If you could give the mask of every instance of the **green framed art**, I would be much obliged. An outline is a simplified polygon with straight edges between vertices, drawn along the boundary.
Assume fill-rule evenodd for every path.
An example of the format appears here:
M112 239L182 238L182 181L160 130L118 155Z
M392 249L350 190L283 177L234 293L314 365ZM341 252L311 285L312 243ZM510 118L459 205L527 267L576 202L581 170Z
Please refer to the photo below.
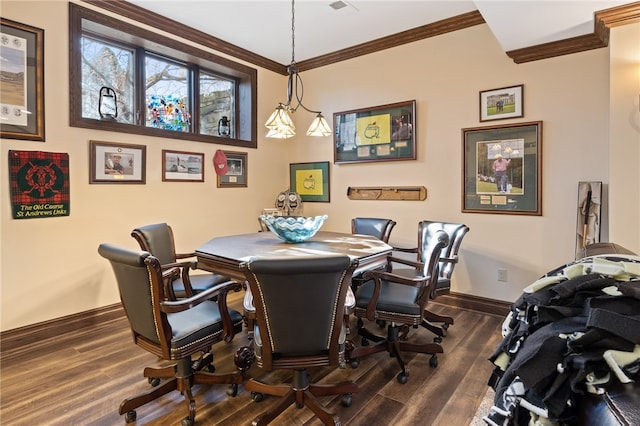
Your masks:
M329 162L290 163L290 190L298 193L304 202L330 202L330 185Z

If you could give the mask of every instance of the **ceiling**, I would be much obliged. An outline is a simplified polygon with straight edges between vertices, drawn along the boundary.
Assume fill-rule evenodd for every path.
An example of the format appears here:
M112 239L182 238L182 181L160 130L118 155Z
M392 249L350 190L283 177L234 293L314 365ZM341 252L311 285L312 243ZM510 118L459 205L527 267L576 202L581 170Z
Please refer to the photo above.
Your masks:
M458 1L415 0L405 1L381 0L338 0L345 6L337 10L331 7L336 0L297 0L295 6L295 59L299 62L469 12L479 11L504 52L592 33L594 32L594 12L629 3L629 1L587 1L581 0L559 1L555 0L521 1L494 0ZM285 65L291 63L291 2L287 0L127 0L133 4L198 30L259 55Z

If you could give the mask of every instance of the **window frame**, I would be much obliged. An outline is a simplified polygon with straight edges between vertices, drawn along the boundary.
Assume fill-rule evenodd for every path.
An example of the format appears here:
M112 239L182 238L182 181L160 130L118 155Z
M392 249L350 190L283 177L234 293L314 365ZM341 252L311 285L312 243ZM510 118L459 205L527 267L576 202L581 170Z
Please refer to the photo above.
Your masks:
M69 39L70 45L69 64L70 126L92 129L194 141L257 149L257 70L165 36L79 6L69 2ZM228 76L237 79L235 98L235 138L200 134L195 132L196 127L192 123L190 132L182 132L146 127L143 119L136 120L137 125L82 117L82 97L81 40L83 33L83 22L89 30L95 33L96 37L104 37L108 39L120 40L124 43L176 61L181 61L210 73ZM167 28L179 35L181 27ZM138 93L145 88L137 87Z

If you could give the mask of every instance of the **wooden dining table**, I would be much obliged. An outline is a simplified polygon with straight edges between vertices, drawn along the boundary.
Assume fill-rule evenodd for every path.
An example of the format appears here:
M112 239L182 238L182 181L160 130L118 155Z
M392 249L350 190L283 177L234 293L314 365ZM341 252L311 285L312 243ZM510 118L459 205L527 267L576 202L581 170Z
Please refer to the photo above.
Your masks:
M240 268L241 264L253 258L314 257L332 255L347 255L352 259L357 259L359 263L353 275L369 270L385 266L393 247L374 237L366 235L352 234L320 231L314 236L305 242L297 243L288 243L280 239L271 232L260 232L227 236L215 237L198 247L195 251L199 269L224 275L242 281L246 278Z

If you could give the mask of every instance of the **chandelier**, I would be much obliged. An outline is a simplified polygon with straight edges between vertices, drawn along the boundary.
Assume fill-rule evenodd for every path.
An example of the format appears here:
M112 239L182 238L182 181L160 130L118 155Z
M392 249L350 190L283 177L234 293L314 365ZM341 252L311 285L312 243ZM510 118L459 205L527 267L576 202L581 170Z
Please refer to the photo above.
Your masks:
M295 127L291 115L300 107L307 111L316 115L306 134L308 136L330 136L332 132L326 120L320 111L315 111L308 108L302 103L304 89L302 79L299 74L295 59L295 0L292 0L291 17L292 15L292 51L291 62L287 69L288 71L287 98L286 103L279 103L265 124L265 126L269 129L265 137L286 139L295 135Z

